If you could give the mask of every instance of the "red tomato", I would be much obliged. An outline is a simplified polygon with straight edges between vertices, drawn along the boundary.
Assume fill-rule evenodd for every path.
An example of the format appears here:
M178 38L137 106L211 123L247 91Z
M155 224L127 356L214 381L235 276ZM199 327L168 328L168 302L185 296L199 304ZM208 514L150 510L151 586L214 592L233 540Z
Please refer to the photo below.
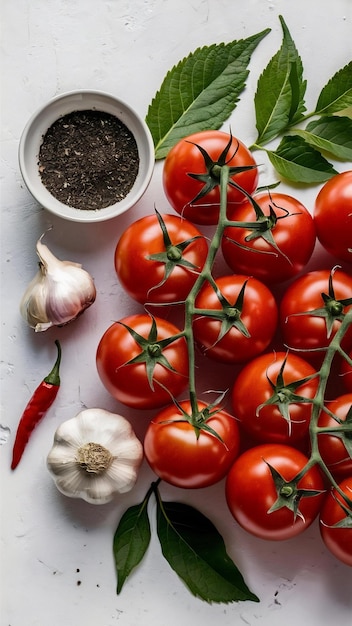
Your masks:
M342 379L343 385L346 391L352 393L352 365L345 359L343 359L341 363L340 372ZM349 356L349 357L352 361L352 351L350 351Z
M220 194L219 187L219 175L210 166L209 170L210 180L215 183L215 187L199 200L193 202L204 186L204 182L195 179L189 174L203 175L207 174L208 169L203 156L196 144L200 145L207 153L214 164L217 164L230 139L230 134L215 130L196 132L180 141L172 148L165 159L163 171L163 185L166 196L172 207L184 217L198 224L217 224L219 217ZM253 169L235 174L231 178L246 191L251 194L256 188L258 180L258 173L255 160L246 146L238 139L233 137L226 159L226 165L232 167L255 166ZM229 206L243 201L245 196L236 188L229 186L227 200Z
M180 332L178 328L169 322L161 318L155 318L157 333L151 337L152 317L146 314L140 314L127 317L111 325L103 335L97 348L96 361L98 373L102 382L111 395L123 404L140 409L145 409L159 407L166 404L170 401L170 393L175 397L181 393L188 385L188 354L186 342L184 337L179 338L167 345L167 340ZM125 324L147 341L145 346L140 345L123 324ZM150 360L152 371L149 379L145 358ZM130 362L135 358L137 362Z
M320 358L325 353L321 351L308 353L308 350L326 348L340 326L339 315L335 315L341 310L342 315L352 308L352 275L337 269L333 272L332 281L334 295L326 306L322 294L329 295L329 280L332 272L324 269L310 272L296 279L287 289L282 299L280 307L280 320L284 343L290 347L304 351L304 357L313 360ZM325 318L314 314L315 310L326 307L334 318L330 335L329 337ZM342 343L346 350L352 347L352 326L347 332ZM351 299L351 305L339 307L338 300Z
M260 230L253 231L249 228L231 226L225 229L222 241L222 250L225 260L231 269L235 272L252 275L268 284L282 282L294 276L302 270L309 260L314 250L316 236L313 218L308 211L297 199L285 194L264 192L256 195L255 199L264 215L260 220L256 220L256 213L250 201L243 202L240 206L232 207L229 213L229 219L238 222L251 222L261 226ZM274 240L275 246L270 243L270 238Z
M202 351L208 356L219 361L232 363L245 362L264 351L271 341L276 330L278 318L278 311L275 299L270 290L262 283L255 278L239 275L221 276L215 281L219 291L218 294L210 283L205 283L195 301L195 309L203 309L211 311L220 311L224 318L220 319L214 316L195 314L193 324L194 336ZM241 294L244 288L243 299Z
M341 436L330 433L320 433L318 437L319 452L323 460L337 481L352 475L352 459L347 449ZM345 394L326 404L327 408L342 422L346 420L348 412L352 410L352 393ZM339 423L334 417L323 411L319 418L318 427L338 427ZM351 436L346 435L346 442L350 440Z
M123 287L131 297L142 303L171 303L185 300L205 262L208 251L208 246L205 238L194 225L178 216L170 215L161 216L167 231L170 241L166 242L157 214L144 217L131 224L122 235L116 247L115 254L115 267L117 275Z
M183 488L200 488L209 486L221 480L227 473L239 452L239 433L236 421L231 415L220 409L216 414L206 419L206 425L212 428L221 439L221 441L213 434L201 429L197 434L194 428L184 417L183 413L173 404L160 411L151 422L146 433L144 443L144 450L147 461L155 473L161 478L172 485ZM190 401L183 401L179 404L188 415L191 411ZM204 411L208 406L202 402L198 402L199 411Z
M317 237L324 248L338 259L352 263L352 170L336 175L327 181L320 191L316 199L314 210L314 218L316 227Z
M330 552L338 559L347 565L352 566L352 508L349 516L340 503L344 506L348 508L348 506L344 499L336 489L332 489L326 498L320 514L320 530L323 541ZM339 486L342 491L352 503L352 475L341 482ZM342 523L345 527L337 527L336 524Z
M289 495L291 486L283 483L277 490L269 465L275 469L285 481L291 482L305 466L308 460L304 454L292 447L279 444L264 444L249 449L238 457L228 474L226 482L226 497L229 508L236 521L248 532L263 539L274 540L283 540L296 536L302 532L311 524L318 514L322 503L323 494L301 497L298 503L298 509L301 515L296 515L288 506L293 506L294 494ZM297 489L310 490L314 493L324 489L322 477L317 467L311 467L298 482ZM277 502L279 492L283 506L275 510L271 510Z
M239 421L245 433L259 443L276 443L291 444L302 440L308 432L312 409L312 405L308 403L295 401L295 397L314 398L318 385L317 377L297 386L295 383L315 374L316 370L307 362L297 355L280 352L263 354L254 359L243 367L236 379L232 391L232 407L234 415ZM260 406L272 399L275 403ZM280 372L283 366L282 381L280 381Z

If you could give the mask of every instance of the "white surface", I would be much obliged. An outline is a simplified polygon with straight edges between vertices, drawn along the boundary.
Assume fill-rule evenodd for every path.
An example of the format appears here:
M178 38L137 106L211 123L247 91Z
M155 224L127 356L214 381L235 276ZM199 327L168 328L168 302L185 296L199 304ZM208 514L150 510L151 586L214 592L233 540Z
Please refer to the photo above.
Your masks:
M211 606L193 598L162 557L155 535L144 561L127 582L120 596L115 595L116 584L112 554L112 535L123 510L141 500L154 476L144 464L136 489L117 504L98 507L60 497L44 465L56 425L74 415L84 406L120 411L130 418L141 438L150 415L126 410L110 398L95 373L95 352L100 337L113 320L139 309L118 286L113 266L113 254L117 240L124 227L141 215L168 209L160 183L161 165L156 168L150 187L138 205L125 216L106 223L82 225L57 219L35 203L21 180L17 159L18 141L25 124L36 109L61 92L82 88L105 90L123 98L143 116L167 69L198 46L243 38L271 26L272 31L253 54L246 91L231 120L233 133L249 144L255 139L253 96L259 74L280 45L282 36L278 15L283 14L303 60L308 86L306 97L308 110L313 107L320 89L333 74L351 59L352 0L101 0L1 0L2 45L1 286L1 455L1 626L112 626L116 625L170 626L195 624L289 626L302 622L309 626L328 625L351 626L352 604L352 570L334 560L325 550L315 525L300 537L286 543L271 543L255 539L237 527L226 508L222 483L207 490L188 492L162 486L163 497L192 503L213 520L224 537L230 553L261 602ZM35 241L50 226L54 226L47 240L56 256L81 263L95 278L98 294L96 304L77 321L63 329L36 335L21 320L18 307L23 292L36 270ZM60 338L63 350L62 385L57 401L33 435L17 471L10 471L11 449L19 417L29 397L55 358L54 338ZM312 208L317 188L295 190L305 205ZM273 175L267 164L262 171L262 183ZM340 162L336 167L341 171L347 167Z

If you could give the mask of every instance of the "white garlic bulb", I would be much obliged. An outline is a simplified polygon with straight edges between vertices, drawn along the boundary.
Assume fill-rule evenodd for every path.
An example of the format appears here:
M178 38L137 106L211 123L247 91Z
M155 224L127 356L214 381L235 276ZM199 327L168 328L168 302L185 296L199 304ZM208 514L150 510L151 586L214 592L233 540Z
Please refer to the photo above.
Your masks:
M20 311L22 316L32 329L38 332L44 331L51 327L64 325L74 320L96 300L96 289L92 277L80 264L68 261L62 261L56 258L47 247L41 241L44 235L36 243L36 249L39 259L39 270L28 286L22 298L20 305Z
M47 467L59 491L69 497L83 499L92 504L103 504L112 500L116 493L124 493L132 489L136 481L138 473L143 457L143 446L135 434L129 421L120 415L109 412L103 409L92 408L83 410L75 417L64 422L59 426L55 434L53 446L47 457Z

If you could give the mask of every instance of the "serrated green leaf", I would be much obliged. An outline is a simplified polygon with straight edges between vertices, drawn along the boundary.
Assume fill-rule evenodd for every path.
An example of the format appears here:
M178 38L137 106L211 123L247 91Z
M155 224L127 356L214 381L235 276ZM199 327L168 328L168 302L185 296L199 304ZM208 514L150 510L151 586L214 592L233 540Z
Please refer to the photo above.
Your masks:
M272 58L259 78L255 98L256 125L258 132L257 144L264 144L276 137L291 124L299 120L305 111L304 96L307 82L303 80L303 68L301 59L283 18L280 16L283 33L283 41L280 49Z
M245 86L245 82L249 72L247 68L253 52L263 38L269 33L271 29L267 29L246 39L232 42L228 44L221 43L199 48L182 60L168 72L148 109L146 120L154 141L156 159L163 159L174 144L191 133L211 129L219 129L232 112Z
M267 151L268 156L272 164L278 173L283 177L293 182L309 184L324 182L338 173L329 162L316 150L311 146L302 138L298 136L288 136L283 138L276 151Z
M221 602L226 603L244 600L258 601L257 597L248 588L239 570L227 554L224 542L217 530L210 520L191 506L175 502L162 502L158 498L157 515L157 531L163 554L166 559L174 570L186 584L194 596L198 597L210 603L215 602Z
M318 99L315 111L316 114L328 114L330 115L348 108L352 106L352 61L351 61L334 75L323 88Z
M113 551L118 581L117 588L117 594L120 593L126 579L134 568L137 566L142 559L149 545L151 534L146 501L143 501L141 504L130 507L123 515L115 532L113 543Z
M325 151L340 159L348 161L352 161L352 120L347 117L335 116L327 117L323 116L317 120L310 122L304 130L296 129L291 133L302 137L306 142L320 150Z

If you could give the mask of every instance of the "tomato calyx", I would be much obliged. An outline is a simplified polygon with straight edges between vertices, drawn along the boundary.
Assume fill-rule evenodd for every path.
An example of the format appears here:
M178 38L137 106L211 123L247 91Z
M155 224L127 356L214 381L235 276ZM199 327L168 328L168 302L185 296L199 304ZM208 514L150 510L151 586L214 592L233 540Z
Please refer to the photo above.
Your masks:
M185 336L183 332L163 339L157 339L157 325L154 317L150 315L152 322L150 330L147 339L138 333L138 332L121 321L117 322L121 325L129 332L141 350L136 356L122 364L120 367L124 367L128 365L143 363L145 364L148 381L151 389L154 391L154 372L155 368L158 364L175 373L182 375L170 363L162 351L172 343Z
M194 397L191 406L191 412L186 411L182 405L173 397L173 401L175 405L180 413L181 417L176 419L166 420L159 423L163 424L185 422L189 423L193 428L197 439L199 439L200 433L203 431L214 437L226 447L227 447L221 436L207 423L212 418L223 410L219 404L225 396L225 392L222 392L220 396L212 403L207 405L202 408L199 408L198 403Z
M333 276L336 270L340 266L335 266L330 272L328 284L328 293L321 293L322 301L324 306L308 311L292 313L292 316L300 316L307 315L316 317L320 317L325 319L327 338L330 338L333 330L334 322L338 321L342 322L345 316L344 309L347 306L352 305L352 298L336 299L333 282Z
M248 338L251 336L247 328L241 318L243 308L245 289L249 279L246 279L243 284L237 297L235 302L232 305L227 298L223 294L215 283L212 285L222 308L218 310L216 309L200 309L194 308L193 313L201 316L210 317L221 322L219 333L215 343L211 347L215 346L232 328L236 328L242 335Z
M275 252L260 250L255 250L236 241L227 236L227 240L244 249L262 254L277 254L284 257L291 266L292 264L289 258L281 251L274 238L273 231L279 220L286 219L291 216L299 214L300 213L291 213L283 207L277 206L273 201L269 206L269 215L265 215L261 207L252 195L246 194L247 198L252 205L256 216L256 221L229 221L229 226L245 229L251 231L245 236L244 241L249 242L261 237ZM274 208L279 208L284 212L282 216L277 214ZM270 200L271 195L269 191Z
M321 524L328 528L347 528L352 530L352 500L344 493L340 493L338 498L336 492L332 489L331 494L334 499L338 504L346 515L342 519L331 525L325 524L321 518L320 521Z
M325 407L324 409L330 417L331 416L335 421L337 426L331 426L321 427L317 426L317 433L320 434L325 434L323 433L332 434L341 439L346 449L346 451L349 457L352 458L352 404L348 411L344 420L340 418L332 412Z
M305 522L305 518L299 508L300 502L304 498L317 496L325 492L323 490L313 489L303 489L298 487L298 484L304 474L304 470L300 472L292 479L288 481L270 464L264 460L270 471L274 482L277 495L277 499L268 511L268 515L283 508L286 508L293 512L294 522L298 516Z
M275 382L270 379L268 373L266 373L266 377L273 390L273 393L271 397L263 403L258 406L256 412L256 416L259 417L260 412L263 407L271 405L276 405L281 415L288 423L290 434L292 422L290 414L290 404L313 403L312 399L296 393L297 389L319 375L316 373L312 374L306 377L285 384L284 377L284 371L287 361L287 355L282 363Z
M230 137L228 142L219 157L217 161L213 160L205 149L200 145L191 141L186 141L196 147L201 153L203 157L206 170L206 173L194 173L188 172L188 176L204 184L197 195L193 198L189 204L191 205L204 197L220 184L221 170L227 163L231 161L236 154L239 148L239 144L238 142L233 154L229 155L230 149L234 138L230 132ZM250 165L246 166L229 166L229 176L233 176L237 174L251 170L256 169L257 165ZM240 191L246 196L249 194L239 185L229 178L228 183L231 186Z
M164 250L158 253L148 255L147 260L156 261L164 264L164 275L161 281L150 290L158 288L164 284L167 280L176 266L180 266L185 268L188 270L199 274L200 268L195 265L183 257L183 252L197 239L203 238L199 235L195 236L176 244L172 243L165 223L160 213L155 208L155 212L162 232L164 248Z

